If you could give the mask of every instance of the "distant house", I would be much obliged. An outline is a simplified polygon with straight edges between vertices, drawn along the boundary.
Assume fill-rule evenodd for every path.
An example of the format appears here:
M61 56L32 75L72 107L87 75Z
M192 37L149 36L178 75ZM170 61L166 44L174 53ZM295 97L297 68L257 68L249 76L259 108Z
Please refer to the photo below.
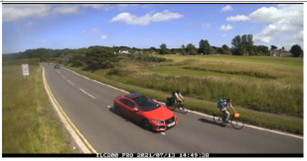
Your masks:
M129 50L119 50L119 52L117 53L124 54L130 54Z
M285 50L281 49L275 49L270 51L270 56L283 57L290 57L292 54L289 52Z

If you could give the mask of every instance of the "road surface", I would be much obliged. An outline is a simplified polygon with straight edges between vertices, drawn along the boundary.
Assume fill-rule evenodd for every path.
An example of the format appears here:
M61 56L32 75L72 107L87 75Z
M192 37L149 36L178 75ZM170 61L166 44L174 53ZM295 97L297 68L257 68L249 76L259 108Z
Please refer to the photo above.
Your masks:
M97 152L112 153L112 152L123 153L138 153L147 152L153 153L157 152L162 153L263 153L303 153L303 139L278 134L246 127L241 130L235 130L229 125L222 127L214 123L212 119L194 113L182 114L175 112L178 118L178 125L170 129L164 133L146 131L138 125L115 114L112 109L113 102L114 98L125 93L110 87L102 85L80 76L64 68L56 69L45 63L40 63L45 69L46 79L55 98L72 122Z

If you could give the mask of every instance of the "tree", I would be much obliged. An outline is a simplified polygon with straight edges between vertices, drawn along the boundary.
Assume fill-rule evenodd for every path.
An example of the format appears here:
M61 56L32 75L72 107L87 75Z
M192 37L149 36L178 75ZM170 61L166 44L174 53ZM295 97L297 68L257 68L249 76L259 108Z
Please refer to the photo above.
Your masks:
M113 54L113 51L107 48L105 48L97 46L92 46L94 47L90 47L86 50L84 58L84 61L87 65L90 70L103 69L108 68L112 68L114 67L116 62L118 62L118 58L117 56Z
M230 53L230 49L229 48L225 43L222 47L221 54L229 54Z
M294 55L292 56L297 57L302 56L303 52L303 51L300 46L296 44L297 45L294 45L292 46L290 52Z
M182 55L186 55L186 49L184 44L182 44L181 49L181 51Z
M269 55L269 50L267 46L261 45L259 46L254 46L254 49L255 55Z
M84 54L78 53L74 54L73 54L69 60L69 63L73 65L71 66L79 67L77 66L82 66L83 64L84 58Z
M170 52L167 48L166 44L164 43L163 42L160 46L160 50L159 54L164 54L162 55L166 54L169 54Z
M277 49L278 48L274 45L271 45L271 49L270 50L272 51Z
M248 36L247 34L247 45L246 43L247 53L249 55L255 55L254 48L253 39L253 35L249 34Z
M254 55L253 38L253 37L250 33L249 35L245 35L239 36L240 35L235 36L232 40L232 46L233 54L236 55Z
M209 54L210 54L210 47L211 47L208 41L206 40L202 40L199 42L199 46L198 53Z
M215 51L217 50L212 47L210 47L209 50L209 54L216 54L217 51Z
M238 34L236 37L232 39L232 48L235 49L239 49L240 47L241 42L241 38Z
M189 55L195 55L196 53L196 48L193 44L189 43L186 48L188 56Z

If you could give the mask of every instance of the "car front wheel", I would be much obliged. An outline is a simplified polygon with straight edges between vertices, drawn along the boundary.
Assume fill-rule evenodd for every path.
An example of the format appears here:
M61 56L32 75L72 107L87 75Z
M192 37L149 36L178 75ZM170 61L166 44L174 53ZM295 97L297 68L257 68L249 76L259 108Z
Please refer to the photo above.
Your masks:
M143 120L142 122L142 126L145 130L149 130L150 132L151 128L151 125L148 120Z

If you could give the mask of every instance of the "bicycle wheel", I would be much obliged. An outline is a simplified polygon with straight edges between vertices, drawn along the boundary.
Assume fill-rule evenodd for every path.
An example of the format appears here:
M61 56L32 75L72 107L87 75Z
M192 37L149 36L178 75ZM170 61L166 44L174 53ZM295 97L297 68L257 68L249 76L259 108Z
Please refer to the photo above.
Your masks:
M178 109L179 109L180 112L184 114L188 113L188 108L183 105L179 105Z
M169 105L172 104L167 101L166 103L166 107L173 111L174 111L175 108L174 105Z
M231 124L233 128L237 129L238 130L242 129L244 127L244 123L238 119L236 118L232 118L234 119L230 121Z
M218 124L224 124L224 122L222 118L222 117L214 115L213 118L214 122Z
M166 107L168 108L173 111L174 111L175 107L170 105Z

